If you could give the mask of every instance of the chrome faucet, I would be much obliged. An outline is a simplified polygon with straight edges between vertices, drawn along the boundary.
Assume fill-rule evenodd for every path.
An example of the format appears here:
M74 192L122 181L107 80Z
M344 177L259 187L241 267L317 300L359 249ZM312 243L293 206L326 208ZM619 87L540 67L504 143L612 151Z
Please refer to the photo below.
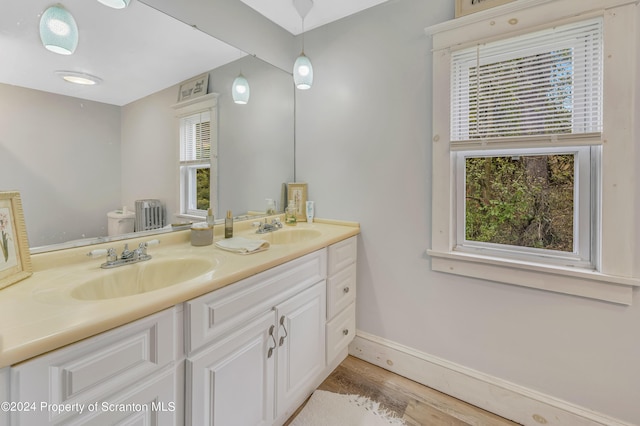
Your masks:
M93 256L106 253L107 257L106 262L100 265L103 269L113 268L129 264L137 263L143 261L150 260L152 256L147 253L147 247L150 245L158 244L160 240L152 240L145 242L141 242L137 248L133 250L129 250L128 245L126 243L119 259L114 248L93 250L86 254L89 256Z
M265 217L265 219L263 223L261 223L256 233L261 234L262 234L275 231L283 227L283 225L278 217L277 217L272 220L271 224L270 225Z

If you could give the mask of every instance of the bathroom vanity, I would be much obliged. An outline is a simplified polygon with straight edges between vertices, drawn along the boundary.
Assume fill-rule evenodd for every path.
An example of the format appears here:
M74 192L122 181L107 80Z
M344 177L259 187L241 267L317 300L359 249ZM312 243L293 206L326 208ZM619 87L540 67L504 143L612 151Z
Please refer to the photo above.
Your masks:
M33 256L34 276L0 292L0 310L10 305L9 296L24 307L14 309L9 324L0 326L4 340L0 358L0 397L8 392L10 425L77 424L127 424L136 423L166 425L184 424L249 425L283 424L347 354L347 346L355 335L356 260L358 224L316 222L257 236L271 242L269 250L249 255L230 254L213 246L191 247L188 231L173 233L148 252L154 257L144 264L171 265L169 269L190 269L196 263L197 275L185 275L185 281L124 296L100 292L77 292L78 288L101 279L100 260L75 258L88 248ZM255 229L235 229L236 234L254 238ZM156 266L163 276L155 275L159 281L170 275L164 266ZM208 262L208 270L197 269Z

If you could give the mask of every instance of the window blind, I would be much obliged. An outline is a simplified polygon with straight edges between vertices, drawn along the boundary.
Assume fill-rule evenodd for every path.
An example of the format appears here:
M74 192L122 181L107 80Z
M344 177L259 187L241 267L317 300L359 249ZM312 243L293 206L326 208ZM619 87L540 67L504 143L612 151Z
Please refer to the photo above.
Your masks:
M451 56L451 141L458 141L499 138L513 138L546 135L573 135L602 132L602 79L603 57L602 20L598 18L570 24L507 39L488 43L453 52Z
M181 162L194 162L201 163L210 161L211 150L210 117L210 112L207 111L181 118L182 122L181 129L182 133L181 138L183 142L181 145Z

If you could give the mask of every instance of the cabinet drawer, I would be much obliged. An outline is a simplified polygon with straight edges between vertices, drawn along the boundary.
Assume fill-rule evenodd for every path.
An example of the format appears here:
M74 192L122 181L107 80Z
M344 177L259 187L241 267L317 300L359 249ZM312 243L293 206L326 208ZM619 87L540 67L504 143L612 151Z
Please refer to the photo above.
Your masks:
M103 399L106 395L130 385L169 364L174 360L175 335L174 322L174 307L122 327L82 341L20 364L12 368L12 400L17 401L35 401L48 402L53 404L95 402ZM20 413L20 424L46 424L50 421L56 422L79 413L72 412L50 413L46 411Z
M327 323L327 328L326 332L327 338L327 364L330 364L341 351L348 346L355 336L356 328L355 303L353 303L341 312L332 320Z
M327 301L327 319L332 319L337 313L341 311L354 301L356 297L356 264L352 263L344 269L334 275L329 277L327 283L328 294Z
M328 254L328 271L329 277L352 263L355 263L357 255L357 235L350 238L334 244L329 247Z
M271 309L281 302L304 289L326 278L326 249L322 249L228 286L187 302L185 306L185 319L188 332L186 340L187 354L192 352L244 322L267 310Z

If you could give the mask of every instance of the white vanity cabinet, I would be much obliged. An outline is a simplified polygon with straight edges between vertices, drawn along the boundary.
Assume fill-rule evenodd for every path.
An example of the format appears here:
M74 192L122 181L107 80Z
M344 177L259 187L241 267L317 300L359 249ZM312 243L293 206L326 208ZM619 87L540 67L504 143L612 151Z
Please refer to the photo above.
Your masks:
M355 334L355 267L357 238L353 237L295 259L147 317L12 366L0 370L0 402L20 403L23 410L0 411L0 425L23 426L38 425L209 425L226 426L279 425L285 422L347 354L347 347Z
M322 249L186 303L186 341L189 349L186 362L186 423L190 425L260 425L273 424L275 419L286 418L298 407L317 385L325 371L326 277L326 249Z
M19 426L57 424L127 424L174 425L181 422L177 417L177 400L182 398L175 368L176 342L176 309L172 308L87 339L17 365L11 368L11 398L14 403L22 405L22 409L11 412L11 426Z
M9 366L4 368L0 368L0 404L6 403L10 402L10 370ZM9 411L5 409L0 409L0 425L9 425Z

